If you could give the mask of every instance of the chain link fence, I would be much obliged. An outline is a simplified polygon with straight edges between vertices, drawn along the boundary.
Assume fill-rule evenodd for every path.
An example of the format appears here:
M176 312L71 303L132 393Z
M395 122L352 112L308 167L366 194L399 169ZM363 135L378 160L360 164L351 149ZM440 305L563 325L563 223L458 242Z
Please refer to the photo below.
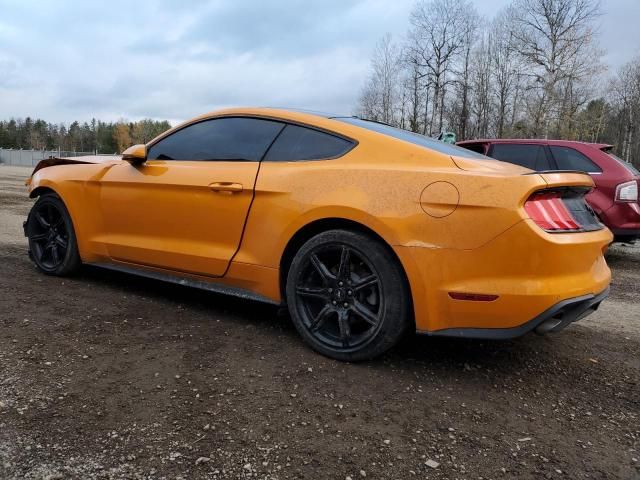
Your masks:
M0 164L19 166L34 166L41 160L49 158L50 156L61 157L69 157L89 155L95 155L95 152L81 152L71 151L49 150L33 150L11 149L6 149L0 148Z

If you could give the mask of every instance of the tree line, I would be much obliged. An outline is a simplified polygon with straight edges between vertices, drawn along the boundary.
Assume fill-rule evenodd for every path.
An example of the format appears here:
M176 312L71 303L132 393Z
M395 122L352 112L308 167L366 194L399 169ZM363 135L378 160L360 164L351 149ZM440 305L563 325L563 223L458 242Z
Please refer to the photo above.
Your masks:
M372 57L370 74L361 92L357 112L360 116L431 136L447 131L455 132L458 140L474 138L560 138L613 144L622 158L640 165L640 55L610 75L602 61L604 52L597 45L597 25L601 12L598 0L517 0L490 19L480 16L471 0L417 0L411 13L407 37L398 43L388 34L377 43Z
M89 122L81 123L77 121L72 122L68 127L62 123L58 124L48 123L44 120L28 118L22 119L11 119L7 121L0 121L0 148L73 151L102 153L107 154L120 153L132 144L145 143L172 127L168 121L159 121L146 119L135 122L128 122L123 120L116 122L105 122L94 119Z

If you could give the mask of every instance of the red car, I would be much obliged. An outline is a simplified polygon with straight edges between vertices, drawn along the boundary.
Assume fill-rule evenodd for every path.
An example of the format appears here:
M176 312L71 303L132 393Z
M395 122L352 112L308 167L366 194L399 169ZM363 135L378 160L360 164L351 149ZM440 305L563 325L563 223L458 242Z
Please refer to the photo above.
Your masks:
M538 171L577 170L587 172L594 181L596 188L585 197L600 219L613 233L617 242L631 242L640 237L640 206L638 198L638 192L640 185L640 172L632 165L622 160L611 153L613 146L608 144L588 143L573 141L550 140L502 139L490 139L486 140L473 140L458 142L457 145L499 160L519 165Z

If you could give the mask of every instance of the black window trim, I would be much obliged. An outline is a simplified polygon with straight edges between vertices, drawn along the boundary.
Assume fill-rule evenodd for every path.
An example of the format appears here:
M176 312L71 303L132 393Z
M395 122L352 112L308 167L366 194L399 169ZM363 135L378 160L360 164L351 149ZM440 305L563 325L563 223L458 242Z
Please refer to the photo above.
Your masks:
M544 145L545 153L547 157L549 164L549 165L552 169L556 171L560 171L561 170L556 160L551 151L550 147L552 146L547 143L545 144Z
M179 128L167 134L162 136L146 146L147 153L154 145L180 131L193 125L207 121L226 118L241 118L276 121L282 124L283 126L257 162L259 163L263 162L269 151L285 129L288 124L313 130L336 137L349 142L351 146L338 155L316 159L310 159L279 161L277 160L267 161L270 163L292 163L303 162L332 160L340 158L352 151L359 143L357 140L331 130L297 121L273 116L256 114L245 114L232 113L228 114L215 115L210 117L202 118L186 123ZM212 159L207 161L235 161L256 162L256 160L240 159Z

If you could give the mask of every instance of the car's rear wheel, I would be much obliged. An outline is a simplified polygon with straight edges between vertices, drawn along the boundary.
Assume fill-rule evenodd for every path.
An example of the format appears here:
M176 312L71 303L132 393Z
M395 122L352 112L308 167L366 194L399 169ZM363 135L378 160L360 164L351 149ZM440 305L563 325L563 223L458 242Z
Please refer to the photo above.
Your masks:
M320 353L339 360L356 361L373 358L385 352L399 341L410 324L410 306L408 286L398 261L383 243L363 233L343 230L334 230L324 232L312 238L303 245L294 257L287 276L286 293L288 307L295 326L307 343Z
M40 196L32 208L27 219L26 232L28 237L30 256L38 269L47 274L54 275L67 275L77 270L81 263L78 251L76 237L70 216L63 202L56 194L51 193Z

